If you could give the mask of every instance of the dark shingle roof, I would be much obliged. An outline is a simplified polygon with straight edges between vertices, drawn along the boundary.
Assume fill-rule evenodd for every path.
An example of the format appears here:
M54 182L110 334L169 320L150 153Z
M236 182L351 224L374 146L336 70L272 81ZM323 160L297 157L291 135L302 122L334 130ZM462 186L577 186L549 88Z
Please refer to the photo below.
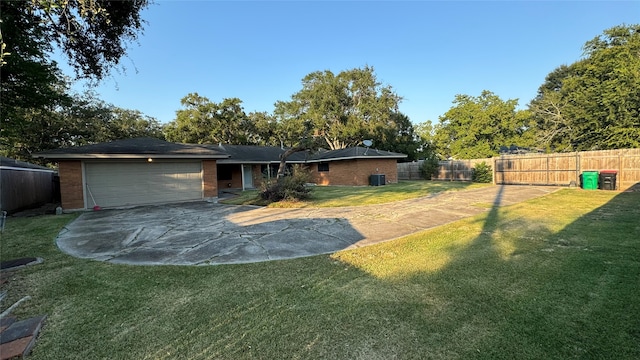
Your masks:
M126 158L142 158L146 157L173 158L216 158L221 163L235 164L244 163L272 163L280 161L280 156L287 150L279 147L242 145L218 145L186 144L174 143L152 138L134 138L83 146L52 150L47 152L36 154L37 157L57 159ZM297 152L289 156L286 161L296 163L354 159L384 158L403 159L406 155L387 151L361 147L328 151L324 150L311 155L308 151Z
M408 155L381 150L359 147L328 151L322 150L314 154L305 151L294 153L288 157L287 162L299 163L354 159L392 158L397 159L406 158ZM230 155L229 159L220 160L219 163L271 163L280 161L280 157L286 150L279 147L253 146L246 145L218 145L213 148Z
M387 151L361 147L353 147L351 148L341 149L329 151L322 151L317 153L310 157L309 162L315 162L335 160L360 159L379 158L392 158L399 159L406 158L408 155Z
M152 156L174 158L227 158L229 155L204 145L192 144L182 144L169 142L153 138L134 138L69 148L58 149L36 154L39 157L55 159L88 158L111 158L143 157Z
M209 147L225 153L231 156L227 159L219 160L220 163L271 163L280 161L280 155L284 153L287 150L279 147L263 146L239 145L217 145ZM308 152L304 151L295 153L289 156L287 160L289 162L304 162L309 156Z
M25 169L44 170L53 172L54 170L46 167L34 164L13 159L5 157L0 157L0 167L8 167L12 168Z

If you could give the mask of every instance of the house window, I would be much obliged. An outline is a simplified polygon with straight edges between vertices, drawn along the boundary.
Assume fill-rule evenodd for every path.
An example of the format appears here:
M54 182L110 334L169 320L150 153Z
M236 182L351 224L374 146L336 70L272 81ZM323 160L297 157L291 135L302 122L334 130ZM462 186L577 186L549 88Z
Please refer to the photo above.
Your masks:
M318 163L318 172L328 172L329 170L329 163Z
M278 169L279 165L277 164L270 164L268 165L261 165L261 172L264 178L276 178L277 176Z
M217 176L218 180L223 181L232 180L232 175L233 169L232 165L228 165L224 164L226 165L219 165L217 169Z

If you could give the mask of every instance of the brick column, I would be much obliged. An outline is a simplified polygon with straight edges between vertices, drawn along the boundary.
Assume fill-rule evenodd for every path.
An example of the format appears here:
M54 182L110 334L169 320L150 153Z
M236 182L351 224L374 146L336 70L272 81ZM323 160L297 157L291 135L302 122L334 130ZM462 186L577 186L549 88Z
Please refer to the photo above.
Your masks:
M202 160L203 178L203 196L205 200L209 200L217 198L218 196L217 165L216 160Z
M83 185L82 163L78 160L71 160L69 161L60 161L58 165L59 169L61 198L62 208L65 210L71 210L84 209L85 207Z

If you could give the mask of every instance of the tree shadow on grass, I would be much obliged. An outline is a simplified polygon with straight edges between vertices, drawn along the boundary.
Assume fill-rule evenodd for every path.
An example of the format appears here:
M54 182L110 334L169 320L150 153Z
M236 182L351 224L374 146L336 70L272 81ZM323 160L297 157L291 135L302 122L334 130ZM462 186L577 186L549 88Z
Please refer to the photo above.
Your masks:
M637 358L640 353L640 306L636 300L640 293L640 228L639 194L619 194L605 204L581 216L560 229L557 223L542 220L562 215L547 212L543 203L559 197L555 195L507 208L500 208L502 188L488 213L478 218L481 228L471 240L444 244L437 242L437 232L427 233L424 242L434 237L433 245L445 248L445 255L430 257L430 252L425 253L425 263L434 262L436 266L418 265L417 270L403 269L400 263L394 272L384 268L393 263L379 264L380 270L365 261L359 267L382 278L380 289L396 286L398 290L392 297L385 293L382 297L399 299L397 312L403 314L416 344L431 344L424 348L425 357L496 358L564 358L573 357L606 358ZM569 212L578 204L564 204L558 210ZM518 215L518 211L532 214L533 222ZM465 229L475 231L472 223L459 233L463 238ZM380 254L393 252L393 247L385 247ZM577 201L585 193L576 192L574 197Z

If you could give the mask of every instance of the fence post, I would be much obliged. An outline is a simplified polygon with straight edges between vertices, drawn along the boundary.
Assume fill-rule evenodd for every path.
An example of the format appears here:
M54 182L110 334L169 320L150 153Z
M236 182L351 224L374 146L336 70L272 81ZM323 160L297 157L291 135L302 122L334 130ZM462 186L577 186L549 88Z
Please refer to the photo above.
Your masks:
M451 171L452 177L451 181L455 181L456 177L456 174L453 163L453 160L451 160Z
M577 165L576 182L577 185L580 186L580 173L582 172L581 165L581 157L582 157L580 152L576 152Z
M618 183L621 185L615 184L617 186L616 188L617 190L621 190L622 186L622 176L623 168L621 150L619 150L618 157L618 171L619 169L616 179L617 177L617 183Z
M549 155L547 155L546 158L546 185L549 185Z
M493 185L495 185L497 184L496 180L497 170L496 172L496 167L497 161L495 157L491 160L493 160L493 164L492 179Z

